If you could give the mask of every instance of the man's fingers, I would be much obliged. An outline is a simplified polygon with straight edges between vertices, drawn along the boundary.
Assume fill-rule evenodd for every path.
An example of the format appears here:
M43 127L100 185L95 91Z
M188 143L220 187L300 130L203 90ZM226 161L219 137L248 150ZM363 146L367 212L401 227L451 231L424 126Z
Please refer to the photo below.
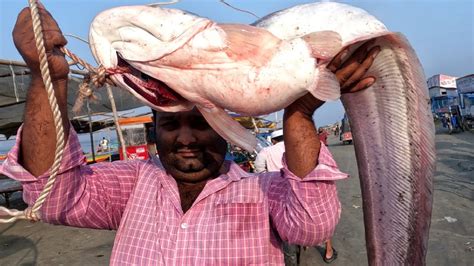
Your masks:
M375 58L380 51L380 46L376 46L372 48L371 49L364 60L353 73L350 78L349 78L342 84L343 92L345 88L346 89L350 88L350 87L364 76L372 64L375 59Z
M347 58L348 52L348 48L346 48L335 56L328 65L327 68L333 72L337 72L337 69L344 68L349 65L353 65L355 62L360 63L365 57L368 47L374 43L375 39L371 39L359 47L347 61L344 60Z
M341 67L342 68L343 68L348 65L354 63L352 62L362 63L366 56L368 51L368 47L374 43L375 41L375 39L371 39L360 46L351 56Z
M54 49L52 48L65 46L67 43L67 41L63 35L61 31L53 30L48 31L43 31L43 33L45 37L45 48L48 52L53 50Z
M357 61L354 61L347 65L343 68L337 71L336 72L336 76L340 83L342 88L344 84L346 84L349 79L350 79L354 72L358 69L360 65Z
M52 51L54 47L59 47L67 45L67 41L63 35L57 23L49 12L42 7L39 8L41 18L44 37L45 43L45 48L47 52Z
M330 71L335 72L339 68L342 63L346 58L348 53L348 49L347 48L343 50L334 57L328 65L327 67Z
M352 93L360 91L365 89L373 85L375 81L375 78L373 77L368 77L361 80L353 87L350 90L342 92L343 93Z

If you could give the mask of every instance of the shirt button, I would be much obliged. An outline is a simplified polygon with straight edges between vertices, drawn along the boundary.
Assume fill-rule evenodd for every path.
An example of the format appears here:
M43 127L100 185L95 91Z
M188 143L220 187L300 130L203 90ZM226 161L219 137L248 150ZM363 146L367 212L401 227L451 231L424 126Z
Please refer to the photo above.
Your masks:
M187 223L183 223L180 225L182 229L187 229L188 228L188 224Z

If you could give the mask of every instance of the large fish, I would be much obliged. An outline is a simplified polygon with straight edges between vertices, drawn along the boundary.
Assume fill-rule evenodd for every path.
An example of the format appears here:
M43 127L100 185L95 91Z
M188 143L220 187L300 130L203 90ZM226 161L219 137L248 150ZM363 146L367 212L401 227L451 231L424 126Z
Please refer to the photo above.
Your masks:
M147 6L130 6L111 9L99 14L92 23L90 31L90 44L94 55L100 64L116 73L110 77L118 84L125 88L152 108L164 111L184 111L197 106L211 126L226 139L250 151L254 149L256 142L255 137L227 114L224 108L245 115L261 115L280 110L309 91L322 100L337 99L340 95L336 78L330 71L325 68L325 63L341 49L341 40L338 33L331 31L316 32L289 40L283 40L266 30L254 26L231 24L217 24L210 20L178 10Z
M197 106L214 129L226 139L249 150L255 145L253 136L227 115L225 109L248 115L260 115L280 110L308 92L322 100L333 100L340 97L340 87L334 75L325 68L332 58L343 49L354 50L363 43L371 39L382 49L367 74L376 78L376 82L367 90L342 96L342 100L351 122L362 188L368 257L371 265L415 265L424 264L432 209L432 178L435 164L434 129L423 71L415 53L406 39L400 34L390 32L380 21L361 9L339 3L312 3L291 8L268 15L251 26L232 24L217 24L209 20L178 10L146 6L120 7L105 11L97 16L91 25L90 42L93 53L99 63L111 70L114 81L132 93L154 109L166 111L184 111Z

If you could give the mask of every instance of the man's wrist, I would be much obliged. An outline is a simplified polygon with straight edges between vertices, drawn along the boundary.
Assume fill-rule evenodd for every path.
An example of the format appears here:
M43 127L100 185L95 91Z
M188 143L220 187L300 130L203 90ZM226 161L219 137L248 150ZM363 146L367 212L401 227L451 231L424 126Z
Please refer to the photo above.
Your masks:
M291 114L298 113L308 117L312 117L314 113L318 108L324 104L324 101L322 101L316 98L309 93L294 102L286 108L285 109L285 113Z
M51 80L51 84L52 83L54 88L67 86L68 78L69 77L66 77L64 78L55 79ZM41 74L33 74L32 72L31 77L31 84L38 85L43 85L44 87L44 82L42 77Z

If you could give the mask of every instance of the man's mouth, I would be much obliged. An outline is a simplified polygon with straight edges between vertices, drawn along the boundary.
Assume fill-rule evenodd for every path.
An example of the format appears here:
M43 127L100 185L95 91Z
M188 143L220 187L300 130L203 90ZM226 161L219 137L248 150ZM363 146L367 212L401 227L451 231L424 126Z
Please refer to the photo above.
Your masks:
M194 149L188 148L180 148L179 150L178 148L176 153L180 156L184 158L197 158L201 152L200 149L192 148Z
M118 68L122 69L126 69L124 73L121 74L126 85L127 85L136 92L152 104L158 106L166 106L178 103L186 100L163 82L147 75L132 66L117 54L118 62Z

